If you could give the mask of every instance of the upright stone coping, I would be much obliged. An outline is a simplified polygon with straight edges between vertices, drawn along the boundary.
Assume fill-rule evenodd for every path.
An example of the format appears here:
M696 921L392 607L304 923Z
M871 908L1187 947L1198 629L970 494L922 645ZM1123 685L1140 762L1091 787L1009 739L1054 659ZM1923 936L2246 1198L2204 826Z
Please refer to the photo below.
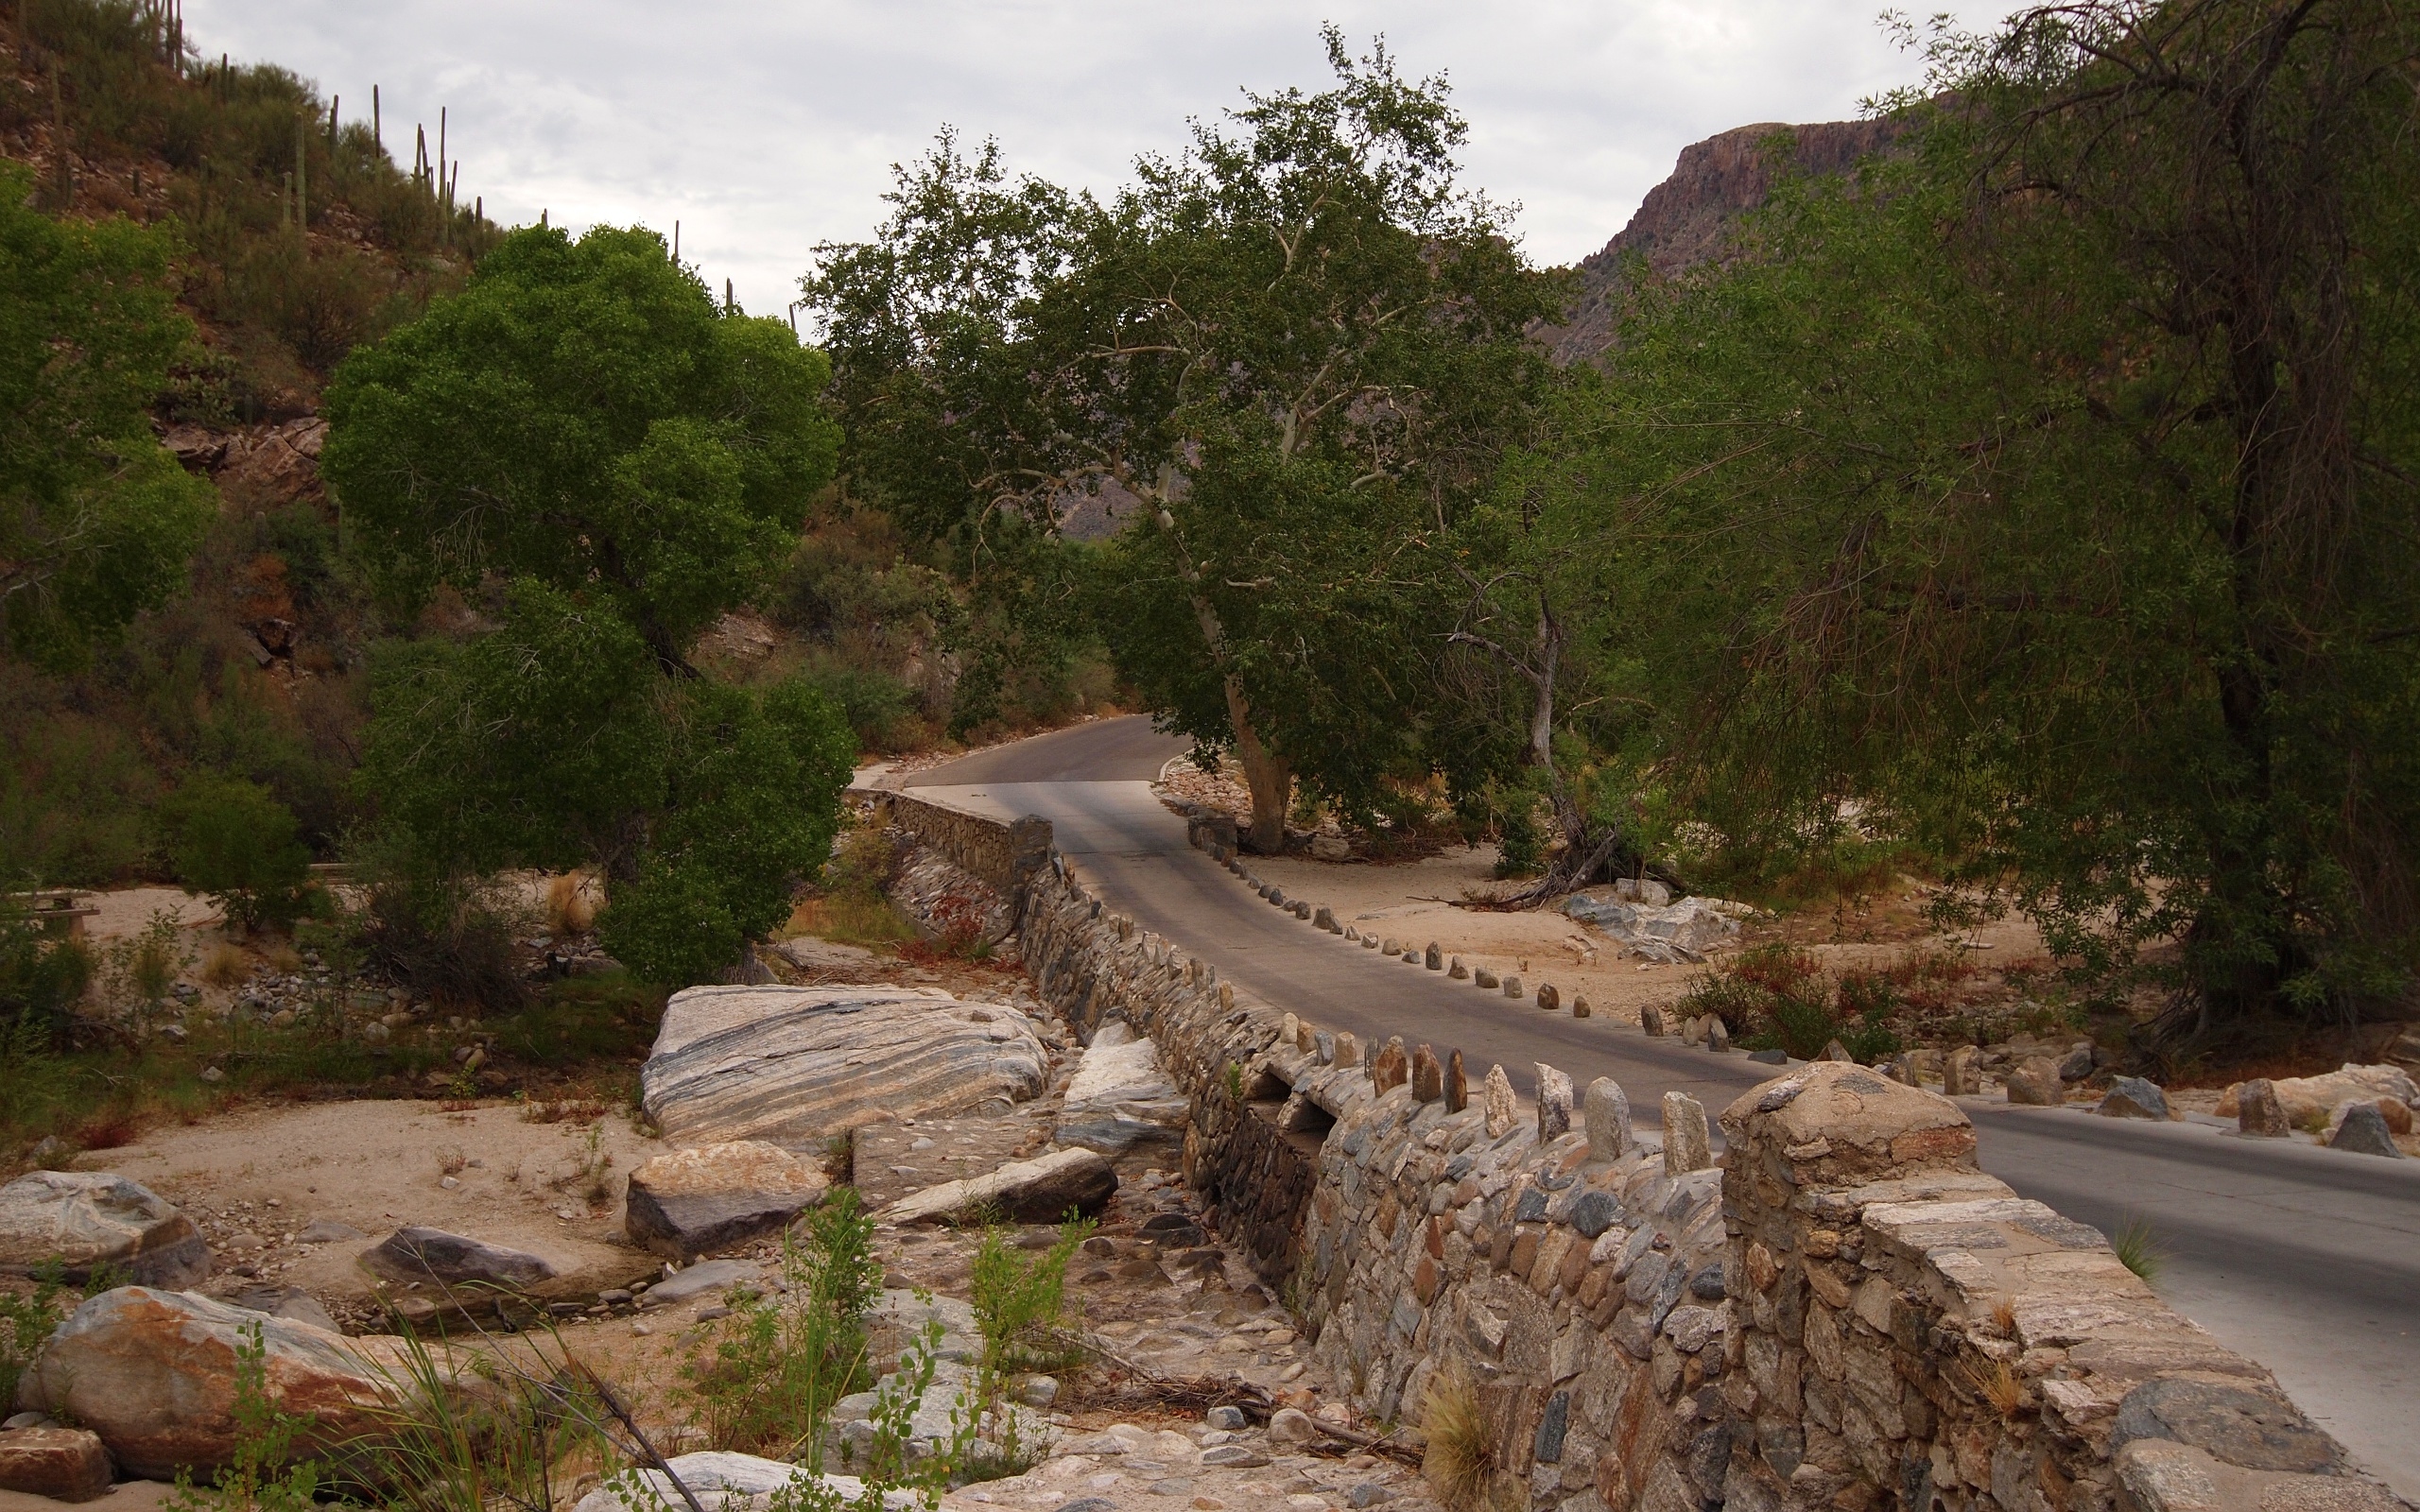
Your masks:
M1722 1386L1735 1445L1722 1489L1726 1506L2187 1507L2152 1496L2154 1469L2206 1460L2261 1480L2259 1507L2392 1506L2381 1489L2348 1471L2342 1450L2294 1409L2269 1373L2169 1310L2117 1259L2101 1235L2014 1193L1976 1167L1974 1129L1953 1102L1851 1064L1817 1062L1742 1094L1720 1118L1730 1146L1722 1194L1731 1228L1728 1272L1740 1282Z
M2160 1304L2091 1231L2014 1194L1974 1166L1974 1131L1952 1102L1850 1064L1820 1062L1757 1087L1724 1111L1725 1164L1681 1171L1633 1140L1611 1160L1578 1128L1541 1144L1533 1123L1470 1092L1461 1051L1447 1051L1435 1102L1318 1053L1336 1034L1240 996L1167 945L1114 919L1055 852L1020 892L1022 952L1046 997L1085 1032L1114 1011L1154 1039L1172 1077L1192 1098L1184 1171L1212 1207L1207 1217L1301 1297L1319 1357L1370 1414L1414 1422L1445 1361L1468 1371L1495 1434L1497 1471L1531 1512L1859 1507L2168 1512L2223 1507L2383 1509L2402 1504L2345 1469L2342 1452L2296 1413L2269 1376Z

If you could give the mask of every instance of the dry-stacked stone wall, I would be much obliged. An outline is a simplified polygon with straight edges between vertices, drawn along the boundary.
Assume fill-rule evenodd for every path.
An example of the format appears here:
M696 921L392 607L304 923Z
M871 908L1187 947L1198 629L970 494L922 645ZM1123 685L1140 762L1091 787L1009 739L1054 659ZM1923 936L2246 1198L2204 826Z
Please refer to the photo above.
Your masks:
M1721 1116L1729 1145L1724 1181L1735 1323L1722 1385L1736 1437L1723 1505L1737 1512L1773 1508L2139 1509L2143 1512L2384 1512L2402 1503L2346 1467L2341 1448L2291 1405L2270 1374L2165 1306L2114 1254L2100 1233L2014 1194L1975 1166L1975 1131L1954 1103L1852 1065L1819 1062L1745 1093Z
M1707 1153L1704 1110L1676 1093L1663 1102L1661 1142L1640 1140L1619 1088L1538 1067L1538 1106L1518 1110L1500 1074L1471 1085L1458 1057L1395 1040L1374 1046L1238 995L1209 968L1103 905L1031 819L1013 826L899 796L890 820L1012 896L1023 957L1042 994L1086 1037L1113 1013L1149 1036L1192 1106L1184 1169L1219 1230L1245 1246L1314 1332L1316 1354L1372 1417L1417 1424L1432 1399L1473 1404L1498 1503L1570 1512L1839 1511L1843 1512L2383 1512L2405 1504L2346 1466L2342 1450L2291 1406L2270 1375L2165 1307L2092 1230L2020 1198L1974 1165L1974 1130L1953 1103L1853 1065L1818 1062L1749 1091L1721 1115L1730 1148L1720 1165Z

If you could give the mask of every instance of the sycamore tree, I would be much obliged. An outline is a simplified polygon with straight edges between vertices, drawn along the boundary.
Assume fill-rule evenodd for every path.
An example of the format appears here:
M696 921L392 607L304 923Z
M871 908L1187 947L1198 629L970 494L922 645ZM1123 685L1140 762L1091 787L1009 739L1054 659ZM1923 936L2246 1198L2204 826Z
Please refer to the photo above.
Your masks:
M2420 959L2420 431L2409 377L2420 353L2420 154L2408 129L2420 28L2404 9L2363 0L2105 2L2026 11L1990 39L1937 38L1931 105L1910 101L1911 150L1849 186L1789 191L1731 270L1652 303L1617 355L1599 439L1564 457L1573 504L1628 549L1609 570L1621 617L1603 633L1672 765L1734 835L1787 843L1857 808L1861 825L1918 839L1978 886L2007 889L2060 952L2097 971L2139 959L2176 989L2153 1040L2177 1055L2277 1023L2338 1021L2405 994Z
M14 166L0 166L0 649L54 666L72 664L179 586L216 505L208 483L187 475L149 430L149 408L165 387L167 368L192 329L175 310L165 281L174 244L167 233L116 218L93 222L57 221L28 207L29 176Z
M349 358L328 393L331 428L322 461L351 540L399 610L450 586L481 610L472 632L384 644L372 660L372 714L358 779L384 827L385 848L430 924L458 906L462 882L507 867L597 865L610 878L605 943L636 974L670 986L710 978L787 914L793 888L825 859L856 749L844 721L803 683L734 687L699 673L687 657L697 634L753 594L786 551L833 470L838 430L820 406L827 365L783 323L721 307L652 232L598 227L577 240L544 228L517 231L483 261L463 293L433 303L424 318Z
M1296 776L1358 816L1374 809L1386 775L1426 772L1426 692L1452 617L1435 594L1439 541L1484 484L1546 371L1523 328L1554 311L1557 284L1527 266L1495 206L1456 182L1454 155L1465 133L1442 79L1406 80L1382 47L1356 60L1332 27L1325 36L1334 87L1253 95L1219 123L1199 123L1184 155L1140 160L1134 184L1105 198L1007 176L993 146L969 156L950 137L898 180L891 216L870 243L827 248L805 290L823 317L855 479L902 518L930 533L958 532L976 555L1005 516L1047 527L1075 497L1100 490L1131 509L1126 528L1089 576L1102 634L1165 725L1237 756L1253 792L1252 844L1276 850Z

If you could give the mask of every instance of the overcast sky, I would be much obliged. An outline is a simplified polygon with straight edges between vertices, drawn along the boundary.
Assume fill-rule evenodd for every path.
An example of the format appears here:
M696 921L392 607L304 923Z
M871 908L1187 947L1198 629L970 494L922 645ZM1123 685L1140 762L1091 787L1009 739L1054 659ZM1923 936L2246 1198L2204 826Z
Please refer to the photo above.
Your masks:
M378 84L389 152L408 163L412 127L449 109L448 151L461 160L460 191L508 225L549 212L557 224L681 222L682 255L760 314L785 309L818 241L862 238L880 217L891 163L917 156L942 124L1001 142L1011 168L1105 190L1122 181L1135 153L1182 146L1186 120L1237 104L1239 88L1319 87L1327 77L1317 26L1332 19L1361 47L1380 30L1409 74L1446 73L1471 129L1466 179L1522 210L1516 223L1536 260L1567 264L1603 245L1689 143L1740 124L1848 118L1861 97L1917 75L1876 25L1879 0L1453 0L1288 5L1260 0L998 0L986 4L926 0L186 0L188 34L203 52L285 63L340 96L346 119L366 115ZM1976 25L2005 7L1969 3L1952 8Z

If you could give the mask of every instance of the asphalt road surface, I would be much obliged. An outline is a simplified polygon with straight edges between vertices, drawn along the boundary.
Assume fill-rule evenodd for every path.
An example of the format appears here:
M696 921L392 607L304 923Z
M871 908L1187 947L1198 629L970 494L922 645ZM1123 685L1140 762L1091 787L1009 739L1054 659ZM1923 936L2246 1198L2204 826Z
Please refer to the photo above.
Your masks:
M2165 1299L2228 1345L2272 1367L2300 1406L2406 1498L2420 1497L2420 1162L2341 1154L2296 1141L2246 1140L2205 1123L2153 1125L1961 1098L1978 1131L1981 1164L2020 1193L2112 1234L2131 1224L2147 1225L2162 1256L2154 1285ZM1499 1061L1526 1095L1540 1061L1564 1069L1579 1087L1602 1074L1620 1081L1643 1125L1652 1129L1663 1091L1693 1094L1714 1113L1777 1069L1646 1037L1633 1026L1543 1012L1340 940L1270 905L1186 842L1184 822L1161 805L1147 784L1186 744L1135 717L1096 722L985 752L906 779L936 799L1014 816L1034 813L1053 822L1057 845L1109 904L1216 967L1242 991L1375 1044L1390 1036L1463 1052L1474 1079Z

